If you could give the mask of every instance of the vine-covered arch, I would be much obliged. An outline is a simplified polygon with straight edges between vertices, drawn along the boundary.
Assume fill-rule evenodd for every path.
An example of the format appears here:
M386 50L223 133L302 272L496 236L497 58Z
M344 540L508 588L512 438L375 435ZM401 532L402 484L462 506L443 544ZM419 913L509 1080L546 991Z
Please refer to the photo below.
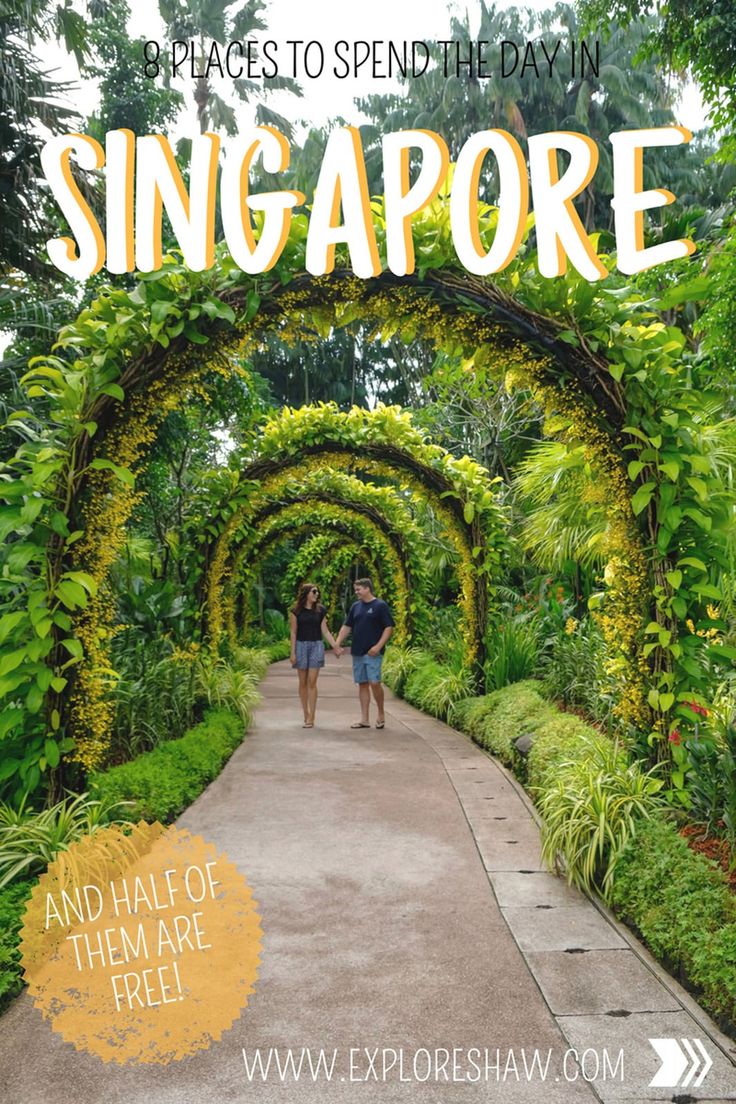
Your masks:
M282 582L281 597L287 607L292 605L302 585L311 580L321 585L323 604L330 610L336 609L336 591L352 567L365 564L367 574L374 583L376 593L386 595L391 585L391 580L378 564L373 552L369 547L355 540L337 541L337 534L318 532L309 537L302 545L287 569Z
M698 429L698 415L683 334L653 317L652 305L608 280L593 288L573 273L555 282L540 279L525 248L495 280L478 280L459 270L446 236L446 209L440 199L413 226L419 270L402 280L387 274L362 282L346 269L344 253L331 277L304 277L304 221L297 215L279 263L257 279L242 273L222 250L213 269L192 274L171 256L160 271L143 276L136 288L105 291L60 336L54 355L35 360L25 381L31 393L47 396L52 430L40 435L31 428L12 465L13 479L1 491L12 512L8 526L31 550L26 559L12 541L3 558L15 585L11 622L5 621L5 663L0 692L9 706L5 730L25 776L38 768L46 741L66 746L65 726L73 703L95 743L104 742L110 714L105 712L107 623L105 581L136 498L133 479L166 413L199 389L209 371L236 372L233 354L255 348L265 335L276 332L287 341L310 330L315 338L359 318L374 338L421 336L472 365L490 365L509 386L529 386L549 412L551 431L576 445L583 441L591 463L609 485L612 517L606 572L609 593L601 617L612 662L619 664L629 719L652 726L653 736L665 737L686 700L702 700L707 693L708 639L686 629L689 618L707 628L706 601L717 599L724 510ZM85 716L75 668L85 657L96 704ZM491 213L480 234L492 235Z
M230 517L216 545L209 564L210 634L215 641L219 637L220 625L217 604L220 577L229 573L230 545L239 539L239 530L257 529L261 518L271 512L276 501L281 504L287 499L307 499L317 490L322 497L331 497L348 505L369 506L393 517L393 528L400 543L418 545L421 536L407 508L407 501L413 497L428 500L442 521L458 558L456 569L461 592L460 596L467 661L470 666L478 660L482 650L482 635L488 603L491 564L500 562L502 538L488 546L482 522L474 518L476 524L469 534L457 521L441 500L426 496L423 486L412 479L401 488L406 500L388 486L376 487L340 470L337 465L342 460L349 469L351 460L343 454L321 453L306 460L286 460L263 478L258 490L247 497L238 511ZM421 556L413 555L412 585L418 602L424 590ZM380 475L393 475L392 468L362 460L359 464L373 463ZM474 530L480 543L472 548L470 542ZM495 506L495 498L487 488L484 493ZM250 486L253 468L248 468ZM482 518L482 504L477 511Z
M314 531L316 525L322 533L331 532L344 541L358 540L363 547L370 548L381 568L380 575L388 589L388 595L394 606L398 625L397 640L403 641L422 612L422 601L419 595L414 612L409 609L408 595L410 588L400 535L395 533L384 519L369 508L348 505L315 497L306 502L301 501L280 505L264 518L261 527L256 531L253 543L242 545L233 561L233 580L235 585L221 613L231 639L236 641L239 636L238 622L244 621L242 593L257 566L261 550L295 534Z

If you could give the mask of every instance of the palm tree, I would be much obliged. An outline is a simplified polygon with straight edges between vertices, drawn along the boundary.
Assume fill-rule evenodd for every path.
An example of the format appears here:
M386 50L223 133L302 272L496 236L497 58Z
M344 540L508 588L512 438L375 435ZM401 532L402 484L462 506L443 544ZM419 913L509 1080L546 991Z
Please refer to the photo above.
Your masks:
M266 6L264 0L251 0L241 7L237 1L226 5L220 0L159 0L159 9L170 40L196 42L194 72L204 75L194 77L194 98L200 132L210 129L223 130L230 135L237 131L236 113L233 107L214 91L206 74L207 59L213 45L223 52L227 44L234 41L246 42L255 32L266 28L262 15ZM262 98L277 90L300 91L296 82L289 78L275 76L271 78L263 78L262 86L257 81L239 77L233 81L233 91L245 104L257 100L256 117L259 124L271 124L289 136L292 132L291 125L282 115L268 107Z
M38 187L41 179L39 126L57 134L72 129L79 123L78 117L60 102L71 86L54 80L44 71L35 55L34 41L53 37L64 40L67 49L80 58L86 48L85 20L69 7L51 5L45 0L28 0L24 3L0 3L0 195L3 211L0 221L0 272L18 271L41 277L46 267L41 260L45 213L42 193Z
M648 21L623 30L613 27L602 52L599 74L571 72L570 57L573 44L584 37L572 7L562 4L542 13L520 8L499 9L482 1L480 30L472 34L467 13L462 21L454 17L447 37L465 43L476 38L494 44L509 40L523 53L527 41L561 39L559 57L565 59L548 71L545 67L540 78L529 68L522 76L519 66L510 76L501 76L498 53L488 52L488 77L445 75L440 64L419 79L406 79L399 95L376 94L356 101L371 122L362 130L371 189L380 192L381 133L388 129L423 128L438 131L447 141L453 160L471 133L488 128L506 128L523 144L529 134L555 130L572 130L588 135L597 142L601 161L595 177L579 201L581 217L588 231L611 227L612 166L608 144L610 132L631 127L660 126L675 122L672 110L676 87L665 80L654 58L634 65L634 57L647 32ZM674 184L670 170L679 163L670 151L658 151L657 175ZM496 183L491 169L484 184L493 190Z

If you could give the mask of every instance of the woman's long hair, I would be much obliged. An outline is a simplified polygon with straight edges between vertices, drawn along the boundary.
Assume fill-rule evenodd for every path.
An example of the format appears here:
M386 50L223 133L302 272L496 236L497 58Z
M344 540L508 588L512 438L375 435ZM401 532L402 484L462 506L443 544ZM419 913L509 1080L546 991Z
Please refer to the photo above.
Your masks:
M319 587L315 584L311 582L304 582L301 586L297 600L293 610L295 615L301 612L306 606L307 599L312 589L316 587L318 592L316 606L320 604L321 593Z

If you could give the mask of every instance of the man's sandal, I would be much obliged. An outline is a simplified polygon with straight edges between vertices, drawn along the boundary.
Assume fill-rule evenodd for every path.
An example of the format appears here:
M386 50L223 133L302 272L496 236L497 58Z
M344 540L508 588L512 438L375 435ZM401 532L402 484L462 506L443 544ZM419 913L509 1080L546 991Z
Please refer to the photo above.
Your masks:
M375 728L378 729L384 729L385 725L385 721L380 721L382 722L376 722Z
M360 729L371 728L370 723L360 722L355 722L351 724L350 729Z

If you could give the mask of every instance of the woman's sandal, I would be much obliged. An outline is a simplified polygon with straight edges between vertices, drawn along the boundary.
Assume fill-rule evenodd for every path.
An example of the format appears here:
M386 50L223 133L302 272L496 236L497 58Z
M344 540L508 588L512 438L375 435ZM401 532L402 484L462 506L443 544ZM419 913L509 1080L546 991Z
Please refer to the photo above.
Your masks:
M371 728L370 723L360 722L355 722L351 724L350 729L360 729Z
M304 728L312 728L314 727L314 723L312 722L304 722L302 726Z

